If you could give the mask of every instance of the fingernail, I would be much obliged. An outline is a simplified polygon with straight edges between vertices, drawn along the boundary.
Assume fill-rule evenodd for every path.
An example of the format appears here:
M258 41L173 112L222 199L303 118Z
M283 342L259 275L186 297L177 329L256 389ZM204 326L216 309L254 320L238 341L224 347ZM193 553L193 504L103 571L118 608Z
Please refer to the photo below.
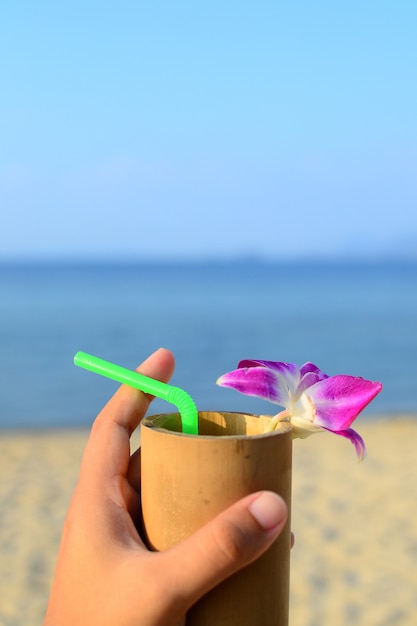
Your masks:
M249 509L260 525L266 530L271 530L280 524L286 517L287 513L285 504L281 497L272 492L264 492L250 504Z

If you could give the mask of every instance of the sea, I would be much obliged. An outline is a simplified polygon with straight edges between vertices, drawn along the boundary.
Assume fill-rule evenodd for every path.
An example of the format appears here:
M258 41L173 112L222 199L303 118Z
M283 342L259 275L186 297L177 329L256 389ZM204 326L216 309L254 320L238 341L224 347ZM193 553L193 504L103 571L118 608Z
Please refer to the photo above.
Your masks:
M172 383L186 390L193 398L199 410L230 410L274 414L280 409L267 402L218 387L215 383L220 375L235 368L241 359L264 359L302 364L311 360L328 374L349 374L382 382L383 390L358 419L369 420L378 415L417 414L417 262L375 261L316 262L312 261L287 262L246 259L234 261L168 262L0 263L0 429L89 426L98 412L118 387L117 383L75 366L72 357L80 350L132 369L161 345L172 350L176 358L176 368ZM162 400L155 400L148 413L175 411L175 407Z

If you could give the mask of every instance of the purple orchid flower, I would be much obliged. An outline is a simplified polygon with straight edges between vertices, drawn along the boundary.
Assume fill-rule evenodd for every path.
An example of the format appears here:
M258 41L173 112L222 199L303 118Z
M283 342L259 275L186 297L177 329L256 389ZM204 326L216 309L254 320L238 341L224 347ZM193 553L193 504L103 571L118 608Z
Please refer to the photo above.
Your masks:
M300 367L295 364L258 360L244 360L239 362L238 369L225 374L217 380L217 384L234 389L242 393L267 400L286 408L274 418L271 424L271 431L279 420L290 419L294 437L304 438L315 432L326 430L349 439L355 447L359 460L364 458L366 451L365 443L360 435L349 426L363 409L382 389L382 383L369 381L362 378L346 375L328 376L312 363L308 362Z

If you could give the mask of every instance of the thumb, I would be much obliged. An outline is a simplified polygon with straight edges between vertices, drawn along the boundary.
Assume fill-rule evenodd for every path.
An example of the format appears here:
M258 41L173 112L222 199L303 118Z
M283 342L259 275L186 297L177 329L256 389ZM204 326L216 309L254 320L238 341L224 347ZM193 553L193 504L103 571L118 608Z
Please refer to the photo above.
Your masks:
M172 593L182 602L187 601L185 611L207 592L225 579L257 558L269 547L281 532L287 519L287 508L283 499L274 492L264 491L247 496L224 511L194 534L164 554L168 561L164 572L169 576Z

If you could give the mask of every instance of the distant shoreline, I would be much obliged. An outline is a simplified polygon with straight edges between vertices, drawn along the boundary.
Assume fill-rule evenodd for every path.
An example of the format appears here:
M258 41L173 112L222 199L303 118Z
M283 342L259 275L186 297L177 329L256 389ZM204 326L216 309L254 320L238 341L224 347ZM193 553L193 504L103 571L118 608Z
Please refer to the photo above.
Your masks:
M404 268L408 267L417 268L417 257L397 257L383 256L376 256L351 258L347 257L309 257L285 258L253 257L247 256L238 257L168 258L154 259L140 258L61 258L0 258L0 269L19 269L82 268L86 267L97 268L154 267L158 268L217 267L285 267L297 267L326 268L333 267L337 268L350 267Z
M0 426L0 437L17 437L21 436L26 437L31 435L38 437L54 435L61 435L66 432L71 434L86 433L90 431L92 423L83 425L84 424L70 425L66 423L61 425L18 426L14 427L4 426ZM359 416L354 428L360 431L362 427L374 426L377 423L383 423L396 421L399 422L411 422L413 423L417 421L417 412L412 412L408 413L402 412L396 413L385 413L371 414L364 416Z

